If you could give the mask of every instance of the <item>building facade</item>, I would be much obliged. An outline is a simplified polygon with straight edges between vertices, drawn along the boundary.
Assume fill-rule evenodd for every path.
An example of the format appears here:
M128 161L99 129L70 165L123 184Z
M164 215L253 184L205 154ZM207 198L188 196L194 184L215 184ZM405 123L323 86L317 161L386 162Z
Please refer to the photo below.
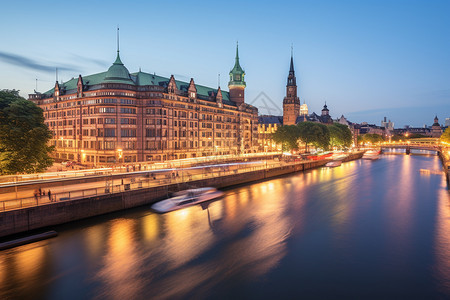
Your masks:
M65 160L74 160L86 165L99 165L148 161L159 161L213 155L250 153L258 150L258 108L245 103L245 89L244 72L239 63L238 48L236 48L235 64L230 73L229 92L223 91L219 88L211 88L195 84L192 78L189 83L176 80L173 75L169 78L143 72L130 73L121 61L118 49L116 60L106 72L74 78L65 83L56 83L53 89L43 93L30 94L28 98L44 110L45 122L55 135L51 141L55 148L55 157Z

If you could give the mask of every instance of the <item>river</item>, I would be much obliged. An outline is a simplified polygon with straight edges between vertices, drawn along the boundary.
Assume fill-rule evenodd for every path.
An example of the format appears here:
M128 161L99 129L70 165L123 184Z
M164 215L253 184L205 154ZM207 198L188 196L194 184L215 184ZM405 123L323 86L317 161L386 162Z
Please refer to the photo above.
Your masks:
M151 213L149 206L75 222L53 228L59 232L58 237L0 252L0 299L291 299L437 299L450 297L450 197L444 174L422 173L420 169L441 170L441 164L437 156L384 155L377 161L360 160L344 163L335 169L322 168L225 190L225 197L204 207L200 205L162 215Z

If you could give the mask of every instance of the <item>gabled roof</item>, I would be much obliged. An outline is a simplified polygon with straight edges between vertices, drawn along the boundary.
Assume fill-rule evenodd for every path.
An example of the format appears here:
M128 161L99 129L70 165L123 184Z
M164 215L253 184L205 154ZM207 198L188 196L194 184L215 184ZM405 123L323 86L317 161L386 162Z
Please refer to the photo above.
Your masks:
M258 122L261 124L282 124L283 117L281 116L263 115L258 117Z
M139 72L131 73L129 80L113 80L115 81L105 80L108 72L99 73L82 77L85 85L88 86L88 91L90 87L104 83L112 82L117 83L122 83L140 86L155 85L165 87L166 88L170 78L159 76L159 75L147 73L140 71ZM218 89L196 84L197 94L200 99L209 100L211 93L217 94ZM66 93L71 93L68 91L72 91L75 93L77 86L78 78L72 78L71 80L60 84L60 90L66 90ZM230 100L228 92L222 90L223 103L232 106L236 106L235 102ZM180 91L188 91L189 83L183 81L175 80L177 87ZM43 94L53 95L55 89L53 88Z

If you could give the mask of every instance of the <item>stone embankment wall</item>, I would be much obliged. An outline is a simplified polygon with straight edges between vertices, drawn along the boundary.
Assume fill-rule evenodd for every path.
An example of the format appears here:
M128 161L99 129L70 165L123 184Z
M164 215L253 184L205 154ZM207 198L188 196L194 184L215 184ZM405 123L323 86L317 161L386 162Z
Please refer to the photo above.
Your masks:
M67 201L62 201L45 205L20 209L11 211L7 211L0 213L0 237L45 227L52 226L99 215L113 212L144 205L148 205L165 198L169 195L169 191L174 192L187 187L182 184L171 184L163 186L142 189L112 194L108 194L97 196ZM213 186L218 188L222 188L251 182L323 166L328 162L326 161L314 161L312 162L300 162L281 167L255 171L205 179L189 182L189 184L198 187ZM361 158L362 153L355 153L348 157L345 161Z
M449 184L450 182L449 178L450 168L450 161L449 156L447 151L448 150L444 148L443 150L438 151L438 154L442 162L443 168L446 176L447 184ZM446 151L447 153L445 153Z

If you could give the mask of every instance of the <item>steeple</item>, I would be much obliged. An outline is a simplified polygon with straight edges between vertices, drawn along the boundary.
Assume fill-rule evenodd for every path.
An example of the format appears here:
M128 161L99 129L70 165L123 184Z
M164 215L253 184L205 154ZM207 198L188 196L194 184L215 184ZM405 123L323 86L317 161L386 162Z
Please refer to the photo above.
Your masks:
M297 89L296 80L293 62L293 49L291 45L291 54L289 74L288 76L286 88L286 96L283 100L283 125L295 125L298 117L300 113L300 100L297 96Z
M241 67L239 62L238 43L236 46L236 52L235 63L233 69L229 72L230 80L228 84L230 95L230 100L235 102L238 106L244 102L244 91L246 84L244 80L245 72Z
M245 72L241 67L239 62L238 43L236 46L236 50L235 63L233 69L230 71L229 76L230 74L230 79L229 86L231 85L246 86L246 84L244 80Z
M117 27L117 56L115 62L113 64L119 65L123 65L123 63L121 61L119 53L120 53L119 44L119 27Z
M296 86L296 80L294 68L293 59L293 51L291 47L291 55L290 66L288 78L287 82L287 86Z
M294 73L293 58L293 46L291 46L291 55L290 68L290 72Z

